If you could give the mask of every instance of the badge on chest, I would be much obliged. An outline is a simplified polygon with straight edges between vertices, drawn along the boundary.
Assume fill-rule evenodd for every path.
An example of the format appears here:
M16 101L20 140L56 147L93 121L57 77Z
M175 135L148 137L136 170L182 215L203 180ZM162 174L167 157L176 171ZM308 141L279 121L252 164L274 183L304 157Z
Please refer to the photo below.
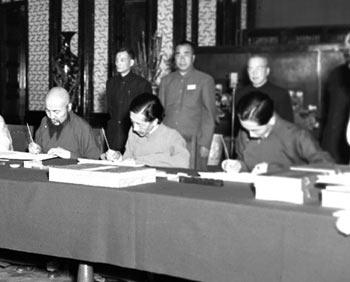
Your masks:
M196 90L196 84L188 84L187 86L187 90Z

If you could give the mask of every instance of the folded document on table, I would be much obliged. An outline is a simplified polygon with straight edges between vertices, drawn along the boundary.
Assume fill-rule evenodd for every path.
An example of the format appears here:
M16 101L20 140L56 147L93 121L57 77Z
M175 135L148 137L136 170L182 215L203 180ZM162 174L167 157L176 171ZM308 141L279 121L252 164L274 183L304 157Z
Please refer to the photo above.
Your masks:
M321 195L322 199L321 204L322 202L322 207L337 208L346 209L350 209L350 184L348 185L328 185L322 190Z
M77 164L73 165L61 166L53 167L49 167L49 180L51 181L96 186L101 186L115 188L119 188L142 184L156 182L156 169L143 167L138 168L132 167L123 167L112 165L88 164Z
M90 159L82 158L78 158L79 165L80 164L90 164L109 165L119 166L136 167L141 167L145 165L136 161L132 159L127 159L118 161L100 160Z
M0 151L0 159L4 159L21 160L41 160L39 161L46 160L55 158L58 156L46 154L33 154L28 152L12 151Z
M324 175L320 175L318 178L317 182L320 183L326 184L341 185L350 185L350 172L343 172L345 173L340 173Z

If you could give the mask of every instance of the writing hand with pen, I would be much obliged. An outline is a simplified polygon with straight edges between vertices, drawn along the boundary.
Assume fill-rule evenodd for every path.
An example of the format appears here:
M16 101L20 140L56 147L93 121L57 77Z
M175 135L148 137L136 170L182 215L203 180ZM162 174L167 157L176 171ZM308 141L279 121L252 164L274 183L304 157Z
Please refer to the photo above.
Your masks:
M47 153L47 154L52 155L65 159L70 159L71 157L71 153L70 151L60 147L55 147L57 148L51 148ZM38 154L42 152L42 150L41 146L33 141L29 144L28 149L29 153L36 154Z
M28 149L29 153L34 154L38 154L42 152L42 150L41 146L33 141L30 144L29 142Z
M243 164L240 160L232 159L227 159L222 162L222 168L225 172L232 173L239 173L242 169L243 168ZM253 174L262 174L267 172L269 167L269 164L265 162L262 162L255 165L251 172Z
M122 154L118 151L114 150L110 148L109 143L104 130L105 129L101 128L101 132L107 146L107 150L105 153L101 154L100 158L103 160L114 161L121 161L122 159Z
M108 149L106 152L101 155L101 159L103 160L114 161L121 161L122 159L122 155L119 151L111 150L113 149Z

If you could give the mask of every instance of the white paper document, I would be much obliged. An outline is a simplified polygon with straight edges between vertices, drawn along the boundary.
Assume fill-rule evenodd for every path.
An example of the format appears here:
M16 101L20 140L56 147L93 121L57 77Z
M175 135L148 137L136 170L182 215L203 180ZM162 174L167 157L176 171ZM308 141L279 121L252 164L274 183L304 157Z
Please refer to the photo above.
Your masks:
M100 160L90 159L82 158L78 158L79 165L80 164L92 164L109 165L118 166L137 167L143 167L144 165L144 164L136 162L136 161L132 159L128 159L120 161L116 161Z
M0 159L4 159L21 160L39 160L41 161L55 158L57 157L56 155L42 154L33 154L28 152L12 151L0 151Z
M124 167L112 165L104 165L98 164L86 163L84 164L79 164L63 166L49 167L49 181L95 186L100 186L114 188L120 188L138 185L148 183L152 183L156 182L156 169L144 167L140 168L130 167Z
M343 173L332 174L326 175L319 175L317 181L319 183L330 184L337 185L341 185L350 186L350 172L345 172Z
M321 191L322 197L322 207L336 208L349 209L350 207L350 186L334 185L327 185L326 188Z

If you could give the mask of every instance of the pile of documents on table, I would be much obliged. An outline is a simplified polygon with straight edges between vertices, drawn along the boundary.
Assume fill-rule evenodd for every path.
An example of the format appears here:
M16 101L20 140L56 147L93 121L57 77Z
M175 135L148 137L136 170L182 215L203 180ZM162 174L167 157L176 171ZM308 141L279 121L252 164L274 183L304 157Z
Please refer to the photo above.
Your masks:
M350 207L350 168L346 166L334 165L329 167L324 165L317 166L313 165L305 165L307 166L291 167L291 170L283 171L272 174L268 174L256 176L254 180L256 199L287 202L296 204L311 203L316 203L321 201L323 207L332 207L341 208Z
M49 180L51 181L69 183L115 188L119 188L131 186L148 183L152 183L156 182L156 169L141 166L122 166L115 163L107 164L104 162L90 162L92 163L85 162L83 163L63 166L49 167Z
M319 176L318 182L325 185L325 189L322 190L322 207L338 208L342 208L349 209L350 207L350 171L346 172L341 172L325 175Z
M254 180L255 194L255 198L259 200L263 200L287 202L297 204L301 204L309 202L317 202L318 200L319 190L314 187L317 180L317 173L313 172L287 170L275 173L256 176Z

